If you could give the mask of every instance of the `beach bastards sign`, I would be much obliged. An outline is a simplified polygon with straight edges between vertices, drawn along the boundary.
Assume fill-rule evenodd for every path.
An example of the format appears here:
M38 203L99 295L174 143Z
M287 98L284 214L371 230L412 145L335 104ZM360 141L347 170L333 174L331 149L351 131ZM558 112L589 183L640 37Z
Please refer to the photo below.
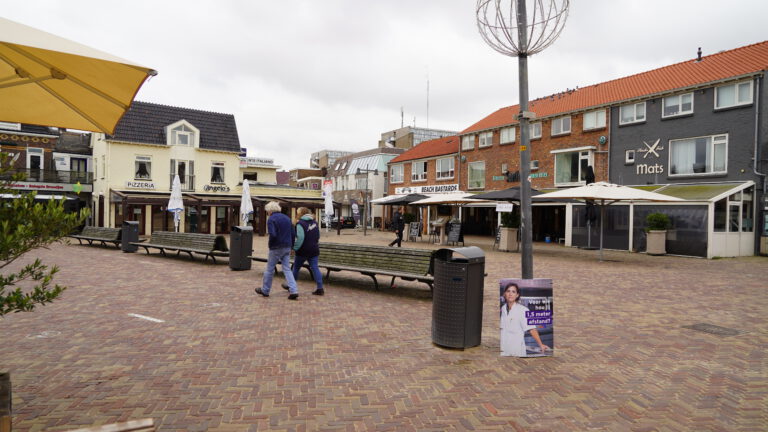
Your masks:
M500 347L502 356L527 357L535 357L552 356L554 352L554 338L553 323L554 315L552 279L520 279L508 278L500 280Z

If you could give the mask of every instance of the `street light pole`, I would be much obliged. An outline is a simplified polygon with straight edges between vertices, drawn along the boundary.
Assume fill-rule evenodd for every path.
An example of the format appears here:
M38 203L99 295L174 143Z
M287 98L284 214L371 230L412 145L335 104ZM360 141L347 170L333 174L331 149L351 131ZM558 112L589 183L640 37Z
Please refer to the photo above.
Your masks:
M520 167L521 245L521 274L523 279L533 279L531 191L529 175L530 171L530 140L529 121L535 117L534 113L528 111L528 70L527 63L528 57L542 51L554 42L562 31L568 14L569 0L552 0L545 2L540 0L531 2L532 11L527 10L527 0L477 0L476 13L478 28L482 37L488 45L501 54L518 58L519 74L519 112L518 116L521 139L519 154ZM533 19L529 22L529 12Z
M368 212L368 173L373 173L376 177L378 174L378 169L371 170L366 167L365 169L357 168L356 173L356 178L363 174L365 175L365 187L363 201L363 226L364 236L368 235L367 234L367 228L368 220L367 222Z

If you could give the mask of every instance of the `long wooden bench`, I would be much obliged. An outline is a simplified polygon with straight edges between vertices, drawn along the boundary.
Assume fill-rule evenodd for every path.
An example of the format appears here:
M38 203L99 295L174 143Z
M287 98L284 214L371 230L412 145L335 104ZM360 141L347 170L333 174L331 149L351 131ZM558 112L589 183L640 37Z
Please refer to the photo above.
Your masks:
M150 248L159 249L164 256L166 256L166 251L177 251L177 256L182 252L188 253L190 258L194 258L192 253L197 254L204 255L206 262L209 256L216 264L215 256L229 256L228 248L224 237L220 235L192 233L182 233L163 231L156 231L151 234L151 238L145 242L131 242L130 244L144 248L148 255Z
M326 269L326 280L330 278L330 273L334 271L354 271L371 277L374 282L375 289L379 289L376 275L392 276L390 287L394 287L395 278L411 281L417 281L426 283L432 291L434 279L433 272L433 255L435 251L427 249L395 248L391 247L320 242L320 251L318 263L319 267ZM254 261L267 262L267 258L263 257L251 256ZM303 266L308 269L307 265Z
M112 243L118 248L120 247L122 230L118 228L102 227L85 226L82 231L78 234L67 236L69 237L77 239L82 246L83 241L87 241L89 245L93 245L93 242L100 242L102 246L106 246L107 243Z

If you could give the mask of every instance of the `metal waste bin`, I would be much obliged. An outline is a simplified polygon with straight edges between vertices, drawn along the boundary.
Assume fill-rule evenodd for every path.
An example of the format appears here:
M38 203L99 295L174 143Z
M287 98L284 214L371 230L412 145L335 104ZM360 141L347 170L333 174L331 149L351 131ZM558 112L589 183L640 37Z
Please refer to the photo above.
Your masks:
M466 348L480 345L481 341L485 259L483 251L477 247L472 246L457 248L446 248L438 250L435 255L434 262L433 309L432 320L432 341L437 345L452 348Z
M135 252L138 250L138 246L130 244L134 242L139 242L139 221L123 221L122 225L121 240L121 250L124 252Z
M253 234L253 227L249 226L233 226L230 233L229 258L229 265L232 270L250 270L252 260L248 257L252 254Z

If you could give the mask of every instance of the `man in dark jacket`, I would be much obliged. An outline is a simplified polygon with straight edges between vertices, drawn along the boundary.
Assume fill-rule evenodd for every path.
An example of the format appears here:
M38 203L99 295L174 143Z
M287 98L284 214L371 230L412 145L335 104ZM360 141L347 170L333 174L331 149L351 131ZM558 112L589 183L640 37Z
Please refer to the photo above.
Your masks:
M404 206L398 207L393 216L393 227L395 230L397 237L389 245L391 248L395 243L399 247L401 247L402 237L403 237L404 221L403 216L404 210Z
M281 208L277 202L273 201L264 206L268 216L267 224L269 236L268 245L269 249L268 260L264 273L262 287L255 289L255 292L265 297L269 297L272 281L277 263L281 263L281 268L288 284L290 293L288 297L289 300L298 300L298 289L292 272L290 268L290 252L294 242L292 222L289 217L281 213Z

